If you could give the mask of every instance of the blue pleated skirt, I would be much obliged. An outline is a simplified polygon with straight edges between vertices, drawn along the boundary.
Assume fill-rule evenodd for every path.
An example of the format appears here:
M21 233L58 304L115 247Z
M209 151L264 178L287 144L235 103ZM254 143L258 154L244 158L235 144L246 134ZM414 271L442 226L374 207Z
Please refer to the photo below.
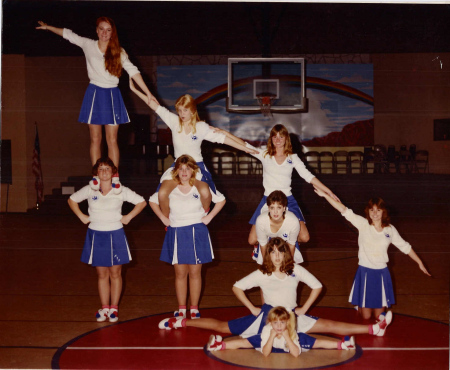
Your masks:
M263 329L266 324L267 318L269 312L273 307L266 304L262 304L260 315L256 316L251 314L240 318L228 321L228 325L231 333L234 335L239 335L244 338L248 338L261 333Z
M301 221L305 222L305 219L296 200L295 200L294 196L291 195L287 197L288 201L287 211L288 210L295 214L297 218ZM252 217L249 222L250 224L254 225L256 224L256 220L261 213L261 209L266 205L267 197L268 196L263 196L263 197Z
M353 305L364 308L376 308L389 307L396 302L395 301L392 280L388 268L380 269L372 269L358 265L358 269L355 276L349 300Z
M99 231L88 229L81 257L82 262L95 266L109 267L128 263L132 260L128 242L123 228L120 229L111 231Z
M208 229L207 226L202 223L181 227L174 227L168 226L159 260L172 264L203 264L211 262L214 257Z
M110 88L103 88L90 83L84 97L78 121L84 123L99 125L116 125L130 122L130 120L120 91L118 87Z

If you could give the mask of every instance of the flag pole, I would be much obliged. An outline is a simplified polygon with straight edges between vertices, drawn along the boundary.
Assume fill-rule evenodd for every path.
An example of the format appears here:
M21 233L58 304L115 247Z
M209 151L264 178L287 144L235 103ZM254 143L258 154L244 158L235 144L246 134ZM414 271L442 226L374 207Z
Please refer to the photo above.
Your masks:
M35 176L36 201L36 209L39 209L40 205L43 200L43 185L42 170L40 156L40 145L38 131L37 122L35 122L35 140L34 145L32 167L32 171Z

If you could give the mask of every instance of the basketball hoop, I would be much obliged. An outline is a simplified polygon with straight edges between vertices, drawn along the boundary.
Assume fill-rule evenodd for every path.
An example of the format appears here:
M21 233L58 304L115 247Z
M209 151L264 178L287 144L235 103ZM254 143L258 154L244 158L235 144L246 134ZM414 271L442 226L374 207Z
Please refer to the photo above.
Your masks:
M276 97L276 95L275 94L267 93L261 93L256 96L262 113L264 117L271 116L271 108L272 104Z

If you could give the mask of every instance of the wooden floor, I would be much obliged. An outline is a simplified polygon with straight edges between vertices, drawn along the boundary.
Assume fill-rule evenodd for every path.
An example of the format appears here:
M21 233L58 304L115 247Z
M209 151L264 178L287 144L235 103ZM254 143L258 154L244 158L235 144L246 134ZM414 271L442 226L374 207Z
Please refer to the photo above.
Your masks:
M0 368L51 368L51 362L56 350L72 339L92 330L109 325L95 323L94 314L100 306L97 291L95 269L79 262L86 229L72 214L41 214L35 212L26 214L0 214ZM449 190L449 177L430 177L425 178L367 179L359 183L344 177L326 182L344 202L360 214L369 196L380 195L387 199L392 208L392 222L423 260L433 277L426 277L412 260L391 246L389 267L393 277L397 303L393 308L393 312L429 319L448 324L449 320L450 243ZM357 233L345 220L312 192L309 185L302 183L303 191L296 196L306 214L312 241L302 246L304 266L322 282L325 288L316 305L327 307L350 307L347 301L357 263ZM133 260L124 270L124 291L120 306L120 321L176 310L173 267L158 260L165 231L162 225L148 208L125 228L131 244ZM248 220L251 214L247 207L231 203L210 225L216 260L203 268L204 285L200 308L228 307L241 305L231 291L232 283L257 268L251 258L251 248L246 242L249 229ZM259 291L249 293L253 303L259 303ZM224 190L230 200L234 193L232 188ZM308 292L306 288L299 292L303 301ZM234 187L242 194L247 185Z

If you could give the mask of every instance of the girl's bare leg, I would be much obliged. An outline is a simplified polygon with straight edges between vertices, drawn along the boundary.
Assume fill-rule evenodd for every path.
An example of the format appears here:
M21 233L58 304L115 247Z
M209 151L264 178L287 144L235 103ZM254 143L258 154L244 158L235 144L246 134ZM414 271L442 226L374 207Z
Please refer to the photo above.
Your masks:
M117 141L117 137L118 133L119 125L105 125L105 134L108 147L108 155L109 157L113 162L118 169L119 167L119 162L120 158L119 149Z
M299 221L300 225L300 231L297 240L300 243L305 243L309 241L310 240L310 236L307 228L305 222L301 221Z
M187 302L187 281L189 269L188 270L188 265L182 264L174 264L175 272L175 285L177 301L179 306L185 306Z
M176 187L178 185L176 181L172 180L166 180L161 183L161 186L158 192L158 199L160 208L165 217L169 217L169 211L170 213L169 204L169 196L170 194Z
M118 306L122 290L122 281L121 270L122 266L120 265L114 265L116 266L109 267L110 276L111 288L111 305L114 306Z
M341 335L366 334L369 334L369 325L364 325L347 323L343 322L334 321L320 318L311 329L306 332L309 333L331 333Z
M96 269L98 277L98 289L101 302L102 306L108 306L109 308L110 302L110 291L111 293L110 284L110 272L109 267L103 267L97 266Z
M254 225L252 225L248 239L248 243L253 246L259 241L257 241L256 226Z
M191 320L187 320L185 321L186 327L193 327L210 330L226 334L231 334L227 321L221 321L216 319L208 318L201 318L199 319Z
M317 338L313 346L313 349L336 349L339 342L339 340L327 339L321 339Z
M250 342L247 339L241 338L237 339L235 339L225 340L225 342L226 350L230 349L230 350L234 349L247 348L253 348L253 347Z
M189 270L189 276L190 298L190 305L193 306L198 306L201 292L202 282L201 271L202 267L201 263L197 265L187 265Z
M376 309L370 308L360 307L358 310L361 315L363 319L368 320L372 318L372 314L376 320L379 316L383 311L384 313L384 308L374 308Z
M202 204L204 210L207 211L210 207L212 197L209 186L206 182L195 180L195 184L194 184L198 190L199 191Z
M92 165L95 165L96 161L101 157L101 153L102 131L102 125L97 125L91 124L89 125L90 137L90 156Z

